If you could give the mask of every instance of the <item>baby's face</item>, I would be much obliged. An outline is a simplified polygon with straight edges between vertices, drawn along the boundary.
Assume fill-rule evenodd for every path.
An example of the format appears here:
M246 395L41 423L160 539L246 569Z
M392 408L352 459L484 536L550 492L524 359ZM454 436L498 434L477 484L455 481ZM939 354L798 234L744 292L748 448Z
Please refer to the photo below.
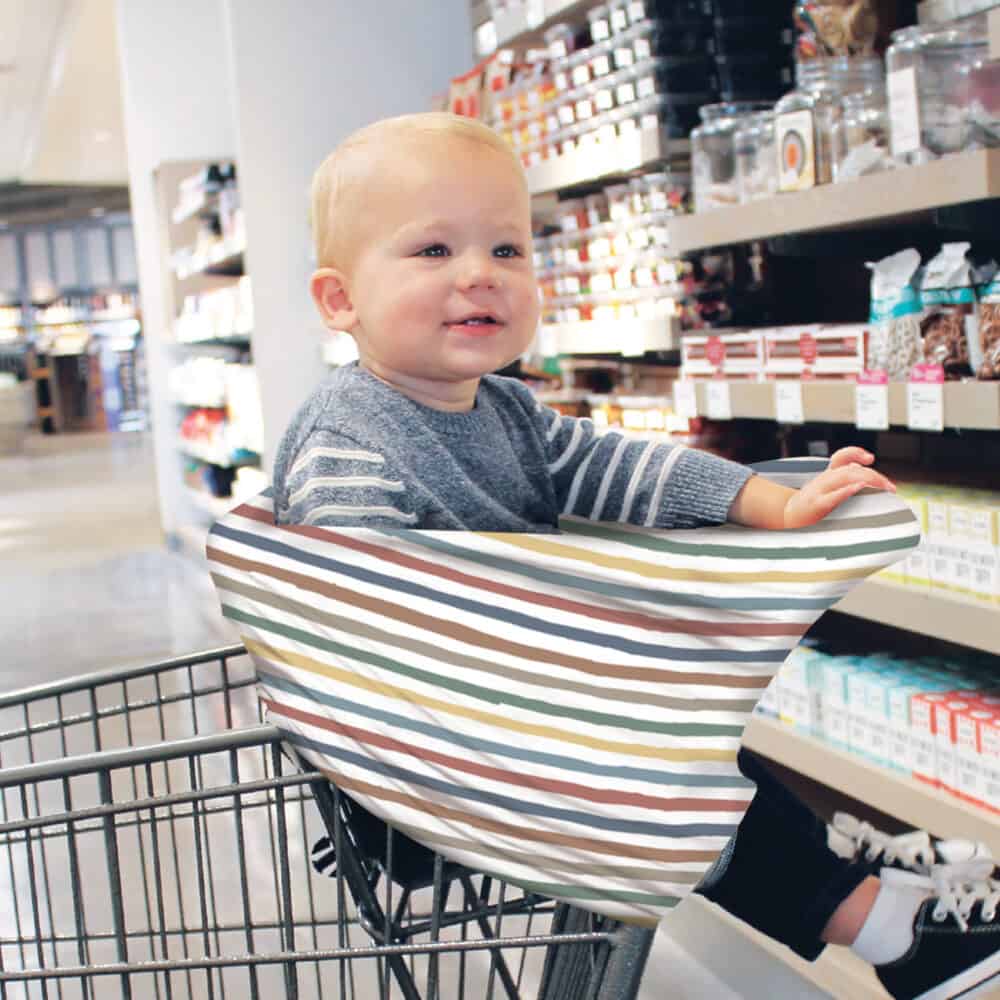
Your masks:
M384 156L367 191L366 202L370 207L359 231L355 263L348 276L350 294L357 317L355 335L363 363L391 383L430 390L457 383L468 383L510 362L526 350L535 333L539 315L538 293L533 270L529 197L515 167L504 155L490 147L456 139L434 148L418 142Z

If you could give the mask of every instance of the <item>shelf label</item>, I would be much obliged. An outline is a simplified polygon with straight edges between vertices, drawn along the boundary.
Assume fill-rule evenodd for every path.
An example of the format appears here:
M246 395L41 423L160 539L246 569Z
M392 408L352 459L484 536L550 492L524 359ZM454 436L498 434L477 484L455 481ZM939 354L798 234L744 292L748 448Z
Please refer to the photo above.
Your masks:
M695 383L687 379L680 379L674 382L673 403L675 413L679 418L692 419L698 416L697 397Z
M804 417L802 386L798 380L779 380L774 383L775 391L775 407L776 419L779 423L790 424L801 424L805 422Z
M881 370L870 370L858 374L855 395L855 421L857 429L872 430L889 430L889 396L887 371Z
M914 365L907 388L908 402L908 426L910 430L942 432L944 428L943 397L944 372L942 365L924 364Z
M710 380L705 383L706 387L706 416L711 419L726 420L732 420L732 409L729 383L723 380Z

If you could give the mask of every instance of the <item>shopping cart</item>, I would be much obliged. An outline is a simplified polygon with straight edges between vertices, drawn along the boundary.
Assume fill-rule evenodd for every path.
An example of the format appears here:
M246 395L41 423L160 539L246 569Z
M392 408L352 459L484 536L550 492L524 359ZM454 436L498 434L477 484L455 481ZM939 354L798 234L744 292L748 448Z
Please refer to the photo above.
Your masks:
M103 672L0 696L0 892L9 903L0 914L0 998L166 998L262 997L433 1000L537 997L541 1000L627 1000L636 996L653 933L567 906L450 863L372 818L284 745L277 728L260 723L253 665L239 645L137 668ZM327 835L333 876L315 874L308 845Z

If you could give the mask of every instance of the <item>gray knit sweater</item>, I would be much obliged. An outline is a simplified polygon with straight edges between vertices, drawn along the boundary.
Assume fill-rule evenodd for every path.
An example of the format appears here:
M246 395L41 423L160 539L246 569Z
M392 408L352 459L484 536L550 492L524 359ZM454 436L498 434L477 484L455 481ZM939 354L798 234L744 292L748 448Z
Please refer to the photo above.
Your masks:
M473 410L462 413L441 412L415 403L354 364L335 370L302 407L285 433L276 458L273 481L278 523L385 528L461 529L485 531L546 532L555 530L559 514L662 528L683 528L723 522L733 501L752 471L701 451L649 441L615 431L599 433L590 420L569 418L537 402L530 391L517 380L488 375L481 380Z

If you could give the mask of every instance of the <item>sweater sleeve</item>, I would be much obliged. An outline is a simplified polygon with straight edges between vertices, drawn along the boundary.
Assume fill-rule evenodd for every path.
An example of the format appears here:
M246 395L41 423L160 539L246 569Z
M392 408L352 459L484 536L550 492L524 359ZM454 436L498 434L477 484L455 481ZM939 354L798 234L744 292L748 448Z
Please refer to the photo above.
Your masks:
M361 445L349 437L326 430L315 430L303 443L291 463L286 478L286 504L278 516L281 523L337 527L394 528L416 526L419 514L414 508L413 491L408 489L405 477L392 467L386 456Z
M548 464L561 513L593 519L659 528L686 528L725 522L732 504L753 470L702 451L650 440L615 431L598 432L591 420L567 417L544 405L539 409L547 444Z

